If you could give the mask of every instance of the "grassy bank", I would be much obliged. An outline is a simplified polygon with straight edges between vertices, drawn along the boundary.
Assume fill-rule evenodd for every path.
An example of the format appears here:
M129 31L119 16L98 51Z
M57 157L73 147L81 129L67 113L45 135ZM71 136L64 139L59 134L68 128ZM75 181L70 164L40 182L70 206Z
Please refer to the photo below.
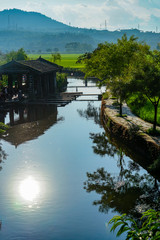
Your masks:
M154 108L150 101L147 99L142 99L136 94L135 94L131 96L127 101L128 106L130 107L131 111L142 119L149 122L153 123L154 117ZM157 122L159 126L160 124L160 104L159 104L157 118Z
M79 54L61 54L61 61L57 61L56 63L66 68L75 68L82 69L84 65L82 64L76 64L77 58L81 55ZM28 57L31 59L36 59L40 56L45 59L49 61L51 58L51 54L28 54Z

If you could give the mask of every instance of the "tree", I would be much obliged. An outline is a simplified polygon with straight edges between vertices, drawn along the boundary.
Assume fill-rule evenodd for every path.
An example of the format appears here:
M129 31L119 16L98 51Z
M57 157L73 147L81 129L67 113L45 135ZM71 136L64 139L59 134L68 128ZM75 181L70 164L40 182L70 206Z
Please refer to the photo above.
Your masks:
M50 53L48 52L52 52L52 49L51 48L47 48L46 51L46 52Z
M71 53L80 53L89 52L93 50L92 46L91 44L76 42L70 42L71 43L67 43L65 46L66 52Z
M160 50L160 43L158 43L157 46L157 50Z
M5 55L1 50L0 52L0 65L4 64L5 62Z
M134 57L137 52L145 52L149 51L149 46L137 42L137 38L131 36L128 40L126 35L124 34L121 39L117 39L117 43L111 43L99 44L97 48L91 53L85 54L78 59L78 61L83 61L85 64L85 77L93 76L98 78L100 85L105 84L109 88L112 95L116 97L119 102L120 110L120 116L122 116L122 104L126 97L127 93L127 86L130 81L131 77L130 65L132 65L135 59Z
M142 97L144 97L148 99L152 104L154 108L153 132L157 131L156 130L157 122L157 111L159 103L160 97L160 53L157 51L150 51L149 53L144 55L140 54L137 54L137 59L134 64L132 81L130 82L130 86L131 92L137 92Z
M7 62L11 61L12 60L17 60L15 61L23 60L27 60L28 58L26 53L23 48L21 48L17 51L12 51L8 53L7 53L5 57Z
M64 91L64 90L67 86L67 74L65 73L61 73L57 72L56 77L57 84L57 88L59 92Z
M52 53L51 58L51 62L56 63L57 61L61 61L61 54L59 53Z
M59 48L54 47L56 48L53 49L55 53L58 53L59 52Z

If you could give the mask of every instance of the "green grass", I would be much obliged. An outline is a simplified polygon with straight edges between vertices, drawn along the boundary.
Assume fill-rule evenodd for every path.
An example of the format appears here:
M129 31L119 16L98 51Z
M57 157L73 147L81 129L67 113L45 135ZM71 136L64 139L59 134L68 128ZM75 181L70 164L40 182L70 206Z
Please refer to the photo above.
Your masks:
M127 101L128 106L130 107L131 111L142 119L149 122L153 123L154 119L154 108L152 104L148 99L143 100L137 95L135 94L131 96ZM158 107L157 122L159 126L160 124L160 103Z
M81 55L79 54L61 54L61 61L57 61L56 64L60 65L66 68L76 68L81 69L85 66L82 64L76 64L77 58ZM51 54L28 54L29 59L34 59L32 60L39 58L39 56L40 56L45 59L49 61L51 58Z

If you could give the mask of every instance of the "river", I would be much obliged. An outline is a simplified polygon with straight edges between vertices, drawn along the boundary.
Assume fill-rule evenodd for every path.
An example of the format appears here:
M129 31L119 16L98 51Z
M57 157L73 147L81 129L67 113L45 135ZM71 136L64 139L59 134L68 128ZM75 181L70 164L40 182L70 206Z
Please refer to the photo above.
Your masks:
M99 120L99 110L101 103L100 101L92 101L94 96L77 98L78 101L73 101L64 107L60 107L53 105L32 107L25 109L15 109L5 113L4 118L5 123L11 123L12 127L9 131L9 134L4 136L1 142L1 150L0 195L0 218L1 224L0 239L7 240L109 240L115 239L115 233L110 233L110 227L107 223L114 215L126 212L129 216L134 216L146 206L155 204L151 197L156 192L155 181L146 171L110 143ZM68 87L67 91L82 91L86 93L96 92L101 90L92 87L80 88L76 89ZM79 86L84 85L84 81L80 79L68 78L68 86ZM91 86L95 84L90 80L89 85ZM123 236L118 239L124 239Z

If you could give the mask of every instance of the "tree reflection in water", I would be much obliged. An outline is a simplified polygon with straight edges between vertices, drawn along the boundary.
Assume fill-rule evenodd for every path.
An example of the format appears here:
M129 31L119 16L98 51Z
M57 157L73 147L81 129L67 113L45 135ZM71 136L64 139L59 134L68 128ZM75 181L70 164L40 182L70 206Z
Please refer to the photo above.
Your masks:
M104 131L103 133L90 133L90 137L93 141L93 144L96 144L93 146L93 150L95 154L98 154L102 156L105 156L106 154L112 157L114 157L114 156L117 152L117 151L116 147L110 144L106 135Z
M2 148L1 142L0 144L0 164L2 163L3 163L4 159L5 161L7 157L7 154L5 152ZM2 222L0 219L0 231L2 227ZM0 171L2 170L2 166L0 165Z
M92 173L87 173L87 180L84 184L84 188L88 193L94 191L101 196L100 200L94 200L93 205L99 206L99 211L106 213L111 209L120 213L121 214L125 213L135 218L139 216L140 213L151 208L156 210L160 210L159 202L160 198L160 185L158 181L153 177L148 174L140 175L140 168L138 164L132 160L128 162L127 167L124 159L124 154L121 148L116 148L108 139L105 132L101 133L90 133L90 137L93 141L93 150L95 154L99 154L101 156L109 156L117 158L117 165L119 168L119 174L116 176L103 168L98 169ZM101 126L100 115L100 109L94 107L89 103L86 111L78 110L79 114L87 119L93 119L95 123Z
M86 118L87 120L92 119L94 120L95 124L98 124L101 128L102 126L100 118L100 108L95 107L89 102L86 110L77 109L79 110L77 110L80 116Z
M159 203L160 197L159 184L155 183L154 178L147 174L141 175L135 171L124 169L120 180L118 176L114 176L110 173L101 168L102 169L97 169L97 171L93 173L87 173L88 180L84 183L84 187L88 193L94 191L98 194L101 195L101 199L93 202L93 205L99 205L99 211L102 212L107 213L109 209L113 209L113 211L117 211L121 214L126 213L132 216L137 216L137 214L150 208L154 209L159 210Z
M0 143L0 164L2 163L3 163L4 159L5 161L7 157L7 155L3 149L2 150L2 146ZM2 171L2 166L0 165L0 171L1 169Z

